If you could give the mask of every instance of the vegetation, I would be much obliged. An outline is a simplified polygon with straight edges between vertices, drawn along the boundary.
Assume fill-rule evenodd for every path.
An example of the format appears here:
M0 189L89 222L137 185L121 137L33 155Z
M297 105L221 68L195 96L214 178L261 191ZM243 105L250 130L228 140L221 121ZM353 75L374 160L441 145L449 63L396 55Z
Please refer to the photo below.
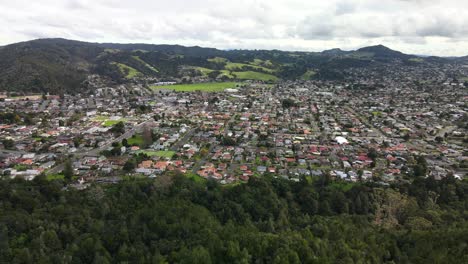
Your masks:
M154 157L152 156L167 158L171 158L177 153L174 151L156 151L142 150L137 153L142 153L147 155L149 157Z
M309 80L313 79L314 75L315 77L316 72L312 70L307 70L301 77L302 80Z
M257 50L232 50L226 51L209 48L191 47L184 47L177 45L119 44L103 44L89 43L59 39L43 39L10 45L0 49L0 89L11 92L43 94L49 92L55 94L87 92L94 87L87 79L88 74L99 74L109 84L127 83L138 77L155 77L168 80L182 78L189 78L202 75L211 79L230 79L274 81L278 78L287 79L330 79L337 80L345 78L344 70L351 68L372 66L399 61L410 64L418 64L429 63L429 59L408 55L380 46L367 47L354 51L325 51L321 53L309 52L292 52ZM441 58L431 57L431 61L446 63L456 60L463 61L463 58L450 60Z
M125 126L123 122L121 121L120 121L115 124L114 124L110 130L112 132L116 134L121 134L125 133Z
M142 146L144 142L143 137L142 135L135 135L127 139L127 141L128 145L133 146Z
M50 175L46 175L46 180L50 181L57 180L61 180L65 179L65 178L64 174L48 174Z
M277 81L278 79L279 78L275 76L270 74L263 73L251 71L247 71L243 72L235 72L233 73L237 79L247 80L251 80L270 81Z
M153 86L150 88L155 89L165 89L174 90L177 92L191 92L195 91L214 92L219 92L229 88L234 88L238 85L234 82L214 82L212 83L207 83L185 84L170 85L164 86Z
M60 180L48 181L39 176L32 182L17 180L0 180L0 227L0 263L258 263L466 263L468 259L466 210L468 182L457 181L450 177L440 181L418 178L413 183L384 188L366 183L337 188L335 184L326 178L296 183L271 177L251 178L248 183L224 187L213 181L197 180L191 175L176 174L157 177L155 181L134 177L112 186L95 185L84 191L64 190Z
M129 79L139 76L143 75L137 70L136 69L124 64L120 63L115 63L119 68L121 72L125 75L125 77Z

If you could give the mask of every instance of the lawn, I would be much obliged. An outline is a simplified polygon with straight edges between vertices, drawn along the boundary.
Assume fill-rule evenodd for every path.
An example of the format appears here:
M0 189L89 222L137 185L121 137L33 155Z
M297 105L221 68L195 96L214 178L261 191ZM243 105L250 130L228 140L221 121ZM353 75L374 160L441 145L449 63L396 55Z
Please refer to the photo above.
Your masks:
M123 122L122 120L107 120L103 122L103 126L105 127L109 127L113 126L118 123L122 121Z
M278 79L277 77L272 75L258 72L250 71L247 71L243 72L236 72L232 73L235 74L237 79L247 80L251 80L270 81L277 81Z
M103 123L101 124L105 127L110 127L120 122L124 122L128 121L124 118L121 118L117 120L110 120L108 116L95 116L97 117L93 118L93 121L98 121Z
M229 88L235 88L237 83L233 82L215 82L211 83L207 83L185 84L168 85L162 86L151 86L151 88L156 90L159 89L164 89L173 90L177 92L191 92L196 91L215 92L219 92Z
M46 180L50 181L55 180L62 180L64 179L64 175L62 174L51 174L46 176Z
M138 153L143 153L150 157L157 156L155 157L171 158L177 153L174 151L157 151L145 150L141 150L136 153L140 154Z
M128 144L132 146L134 145L141 146L143 144L143 140L144 141L142 136L140 135L136 135L133 137L131 137L127 139Z

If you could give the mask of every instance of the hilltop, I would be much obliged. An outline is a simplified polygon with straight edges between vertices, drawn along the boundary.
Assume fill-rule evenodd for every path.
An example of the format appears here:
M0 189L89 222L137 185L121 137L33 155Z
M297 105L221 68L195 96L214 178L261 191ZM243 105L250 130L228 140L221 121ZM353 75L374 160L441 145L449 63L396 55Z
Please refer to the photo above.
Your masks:
M93 88L89 80L89 76L98 76L106 85L121 84L132 82L144 83L162 80L206 81L213 80L255 80L267 82L274 82L280 79L342 79L342 71L349 68L370 67L416 63L450 63L458 61L466 61L462 58L446 59L435 57L425 58L402 53L381 45L361 48L355 51L344 51L340 49L333 49L320 52L299 52L272 50L221 50L213 48L189 47L174 45L92 43L62 39L39 39L0 47L0 91L27 93L27 92L44 93L72 93L85 92Z

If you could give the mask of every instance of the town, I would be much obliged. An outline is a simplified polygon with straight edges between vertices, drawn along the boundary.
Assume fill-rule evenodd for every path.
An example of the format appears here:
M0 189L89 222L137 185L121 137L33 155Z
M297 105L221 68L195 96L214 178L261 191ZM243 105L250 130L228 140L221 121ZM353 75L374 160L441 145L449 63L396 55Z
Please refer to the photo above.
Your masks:
M466 177L468 165L467 140L468 118L466 110L467 94L465 83L433 73L422 81L401 71L387 74L385 78L362 78L357 81L286 81L273 84L258 82L242 82L221 92L178 92L164 86L150 88L136 87L130 93L121 87L97 89L95 95L85 97L44 95L15 97L5 95L0 100L1 115L0 124L0 173L3 177L31 179L44 174L48 180L70 177L73 187L86 188L91 183L113 183L132 177L145 177L154 178L165 173L181 173L196 180L213 179L223 184L235 184L248 181L250 177L275 176L299 182L323 176L346 181L372 181L385 185L395 181L404 181L413 176L432 176L438 180L449 175L459 179Z

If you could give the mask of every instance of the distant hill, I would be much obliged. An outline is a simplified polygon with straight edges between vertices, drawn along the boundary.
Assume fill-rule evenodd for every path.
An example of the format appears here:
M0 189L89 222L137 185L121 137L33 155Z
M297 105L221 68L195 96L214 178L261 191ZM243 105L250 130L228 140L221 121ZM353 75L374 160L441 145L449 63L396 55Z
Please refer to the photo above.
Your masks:
M358 49L357 52L363 52L372 53L374 58L377 59L386 59L384 60L393 59L407 59L415 57L417 56L412 55L408 55L398 51L393 50L385 46L381 45L377 45L375 46L371 46Z
M196 78L210 80L218 79L274 81L280 79L336 79L342 78L344 69L391 63L409 63L407 64L465 62L467 58L458 58L420 57L402 53L381 45L366 47L353 51L344 51L340 49L332 49L321 52L297 52L273 50L219 50L214 48L188 47L176 45L92 43L61 39L39 39L0 47L0 91L49 93L71 93L86 92L90 87L86 82L88 75L95 74L112 83L123 83L143 80L147 78L155 78L161 80L169 80L185 78Z
M82 83L86 78L94 64L96 58L104 49L101 47L90 43L59 39L42 39L9 45L0 48L0 90L9 91L46 92L56 93L67 90L67 91L78 90L82 88Z

